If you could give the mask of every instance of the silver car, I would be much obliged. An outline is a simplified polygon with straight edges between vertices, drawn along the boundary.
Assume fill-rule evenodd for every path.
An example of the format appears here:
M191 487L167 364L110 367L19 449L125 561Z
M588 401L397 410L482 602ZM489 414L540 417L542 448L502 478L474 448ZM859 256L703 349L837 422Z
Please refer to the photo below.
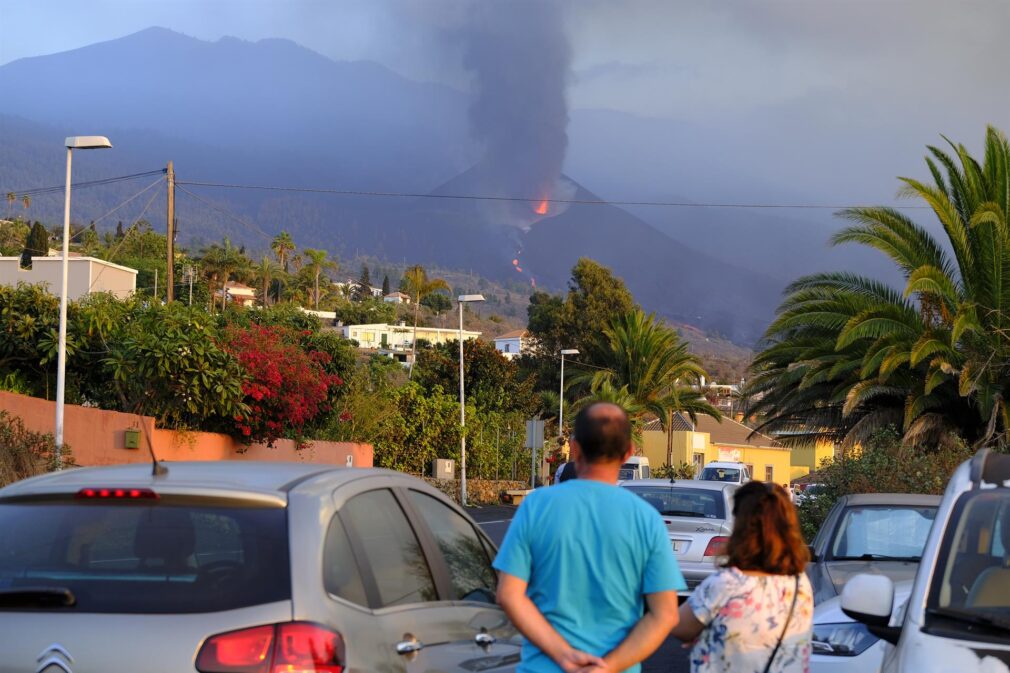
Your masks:
M739 485L712 481L687 480L677 481L654 479L622 482L621 486L640 496L659 511L667 528L672 547L688 586L687 595L716 570L715 561L723 552L732 530L732 498Z
M239 673L316 672L513 671L518 661L520 640L494 599L493 545L468 516L442 494L415 478L386 470L337 468L306 464L238 462L169 463L167 474L153 476L149 464L68 470L16 483L0 491L0 673L182 673Z
M811 547L811 562L806 569L814 591L815 603L835 597L852 575L863 573L885 574L897 583L914 578L927 539L941 500L940 496L913 494L884 494L849 494L838 499L823 523Z

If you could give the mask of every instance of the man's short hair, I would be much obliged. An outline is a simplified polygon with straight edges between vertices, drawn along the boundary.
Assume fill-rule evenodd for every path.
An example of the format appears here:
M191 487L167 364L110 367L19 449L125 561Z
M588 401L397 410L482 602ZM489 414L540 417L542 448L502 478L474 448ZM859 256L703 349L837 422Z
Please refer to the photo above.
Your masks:
M584 408L577 414L574 425L574 438L581 450L583 458L587 463L610 462L622 459L631 443L631 423L625 411L617 405L606 402L595 402Z

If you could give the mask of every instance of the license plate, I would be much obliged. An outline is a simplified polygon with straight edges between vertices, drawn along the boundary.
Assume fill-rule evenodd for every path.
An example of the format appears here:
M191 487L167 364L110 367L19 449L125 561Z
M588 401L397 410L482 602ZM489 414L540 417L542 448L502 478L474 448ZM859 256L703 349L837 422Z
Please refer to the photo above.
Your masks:
M675 554L683 553L686 549L687 545L687 541L673 540L672 543L672 549Z

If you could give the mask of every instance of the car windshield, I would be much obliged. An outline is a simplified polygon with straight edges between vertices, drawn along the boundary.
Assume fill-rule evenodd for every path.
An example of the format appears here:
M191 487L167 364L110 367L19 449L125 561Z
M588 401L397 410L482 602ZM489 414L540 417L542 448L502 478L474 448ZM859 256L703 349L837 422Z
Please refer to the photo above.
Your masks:
M707 467L702 470L701 480L727 482L736 483L740 482L741 469L735 468L711 467Z
M14 503L0 505L0 594L15 595L23 588L45 588L49 593L69 591L75 599L74 611L101 613L194 613L227 610L290 599L290 587L286 512L283 508L197 506L138 503L53 503Z
M937 511L936 507L927 506L876 505L872 506L853 506L846 508L843 518L836 529L830 547L833 560L899 560L918 561L921 557L928 535Z
M997 489L990 491L975 491L963 495L954 509L942 543L936 570L927 601L927 613L940 620L969 623L976 627L989 623L994 626L1004 625L1004 630L1010 626L1010 489Z
M667 486L662 487L640 486L629 486L628 489L641 497L665 516L713 519L725 519L725 511L724 500L721 492L704 489L687 488Z

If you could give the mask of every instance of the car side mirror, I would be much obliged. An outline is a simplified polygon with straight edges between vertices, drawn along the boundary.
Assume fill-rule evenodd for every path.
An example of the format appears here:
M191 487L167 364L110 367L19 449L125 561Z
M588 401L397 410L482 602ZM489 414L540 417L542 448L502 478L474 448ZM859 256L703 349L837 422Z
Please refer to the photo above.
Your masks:
M891 579L882 575L860 574L851 578L844 586L841 596L841 608L847 616L865 625L872 634L892 644L896 644L900 638L901 628L890 626L894 600L894 585Z

